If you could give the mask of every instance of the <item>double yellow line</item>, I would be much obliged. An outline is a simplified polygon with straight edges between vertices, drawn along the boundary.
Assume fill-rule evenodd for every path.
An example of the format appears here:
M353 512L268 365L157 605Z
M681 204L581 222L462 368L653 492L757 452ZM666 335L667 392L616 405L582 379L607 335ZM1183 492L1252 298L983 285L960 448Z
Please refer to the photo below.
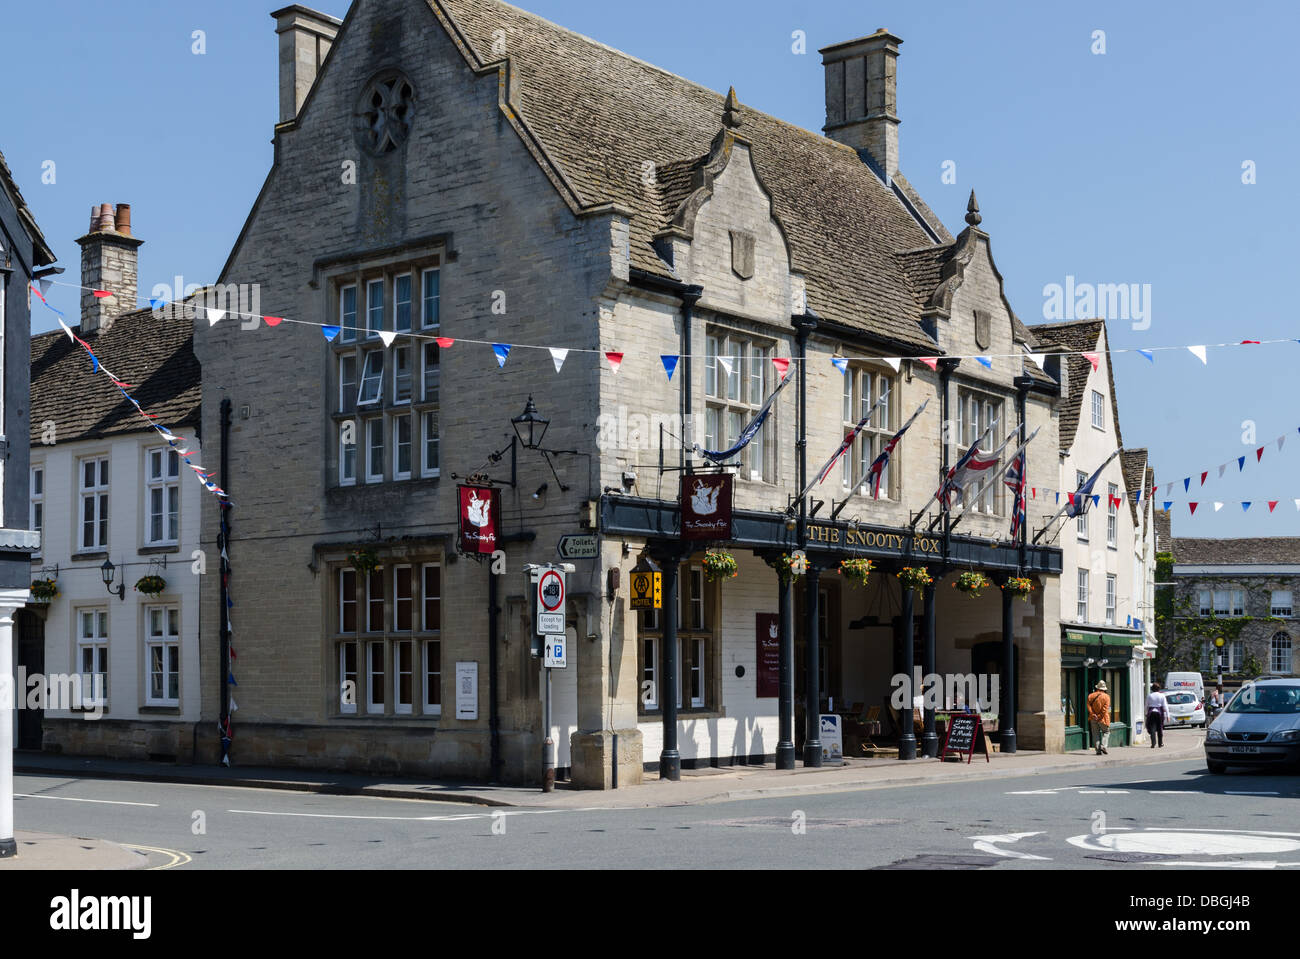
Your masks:
M146 853L153 853L170 857L170 861L159 865L146 867L150 870L157 870L168 869L184 865L192 861L192 857L183 852L169 849L132 844L120 843L125 848Z

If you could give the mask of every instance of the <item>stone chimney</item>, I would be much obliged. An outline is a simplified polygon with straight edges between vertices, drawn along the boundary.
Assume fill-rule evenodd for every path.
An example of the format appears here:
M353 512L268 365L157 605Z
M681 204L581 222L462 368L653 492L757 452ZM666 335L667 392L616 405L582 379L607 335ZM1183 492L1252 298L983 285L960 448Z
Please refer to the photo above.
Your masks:
M891 179L899 172L897 97L897 59L901 40L882 28L870 36L830 46L820 50L824 62L827 119L824 131L828 137L869 155L881 172Z
M118 204L115 211L111 204L92 205L89 232L77 241L81 248L81 282L82 288L80 328L83 334L108 329L116 318L137 309L138 279L138 249L144 241L131 236L131 213L129 204ZM95 289L113 294L106 297L94 296Z
M279 123L285 123L296 118L336 37L342 21L300 5L292 5L272 13L279 38Z

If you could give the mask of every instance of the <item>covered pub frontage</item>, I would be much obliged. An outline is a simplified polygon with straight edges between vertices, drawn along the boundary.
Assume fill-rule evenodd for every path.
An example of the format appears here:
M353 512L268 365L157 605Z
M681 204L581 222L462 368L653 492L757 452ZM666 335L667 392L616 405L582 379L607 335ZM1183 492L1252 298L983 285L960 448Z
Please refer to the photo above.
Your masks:
M790 513L734 510L729 540L701 543L681 538L681 508L673 502L607 494L601 499L600 520L603 534L644 545L638 569L658 571L662 582L662 609L642 612L637 637L642 700L639 718L647 769L672 779L681 767L775 762L779 769L856 757L894 755L901 759L939 755L947 715L978 709L992 740L1004 751L1059 748L1057 583L1063 561L1060 549L947 533L869 525L811 517L804 522ZM737 559L733 574L711 580L706 568L705 547L722 548ZM961 572L983 572L990 584L977 595L954 587ZM1037 587L1025 598L1000 587L1012 575L1033 579ZM836 751L821 741L824 717L839 716ZM898 572L923 569L931 582L905 586ZM790 556L807 556L801 576L790 572ZM864 582L861 565L852 560L870 560L872 567Z

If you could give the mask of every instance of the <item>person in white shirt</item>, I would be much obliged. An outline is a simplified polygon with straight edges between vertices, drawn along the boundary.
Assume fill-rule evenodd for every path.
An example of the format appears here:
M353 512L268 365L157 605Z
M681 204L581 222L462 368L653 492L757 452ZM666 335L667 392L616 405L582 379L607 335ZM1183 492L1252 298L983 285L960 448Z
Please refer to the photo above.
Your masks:
M1169 714L1167 701L1161 690L1160 684L1156 681L1152 686L1151 691L1146 700L1146 718L1149 736L1152 748L1163 747L1163 725L1169 718Z

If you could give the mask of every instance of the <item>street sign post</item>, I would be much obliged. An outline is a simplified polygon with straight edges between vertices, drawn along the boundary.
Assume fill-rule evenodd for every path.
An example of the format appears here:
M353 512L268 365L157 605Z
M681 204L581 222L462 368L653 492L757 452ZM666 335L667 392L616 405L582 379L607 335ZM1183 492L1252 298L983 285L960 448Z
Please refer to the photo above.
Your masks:
M593 534L569 534L561 537L557 547L558 555L563 559L592 559L598 557L598 549L597 536Z
M567 641L566 634L545 635L544 656L544 665L548 670L555 668L563 669L567 667Z
M551 792L554 788L556 765L555 743L551 731L552 669L567 668L568 642L565 619L565 606L567 595L566 574L575 571L572 564L530 565L524 566L533 587L532 599L536 609L533 655L541 655L545 672L543 711L543 721L545 732L543 747L543 792Z
M547 567L542 570L537 582L537 632L542 635L562 634L565 628L564 619L564 608L566 592L565 575L564 571L555 567Z

